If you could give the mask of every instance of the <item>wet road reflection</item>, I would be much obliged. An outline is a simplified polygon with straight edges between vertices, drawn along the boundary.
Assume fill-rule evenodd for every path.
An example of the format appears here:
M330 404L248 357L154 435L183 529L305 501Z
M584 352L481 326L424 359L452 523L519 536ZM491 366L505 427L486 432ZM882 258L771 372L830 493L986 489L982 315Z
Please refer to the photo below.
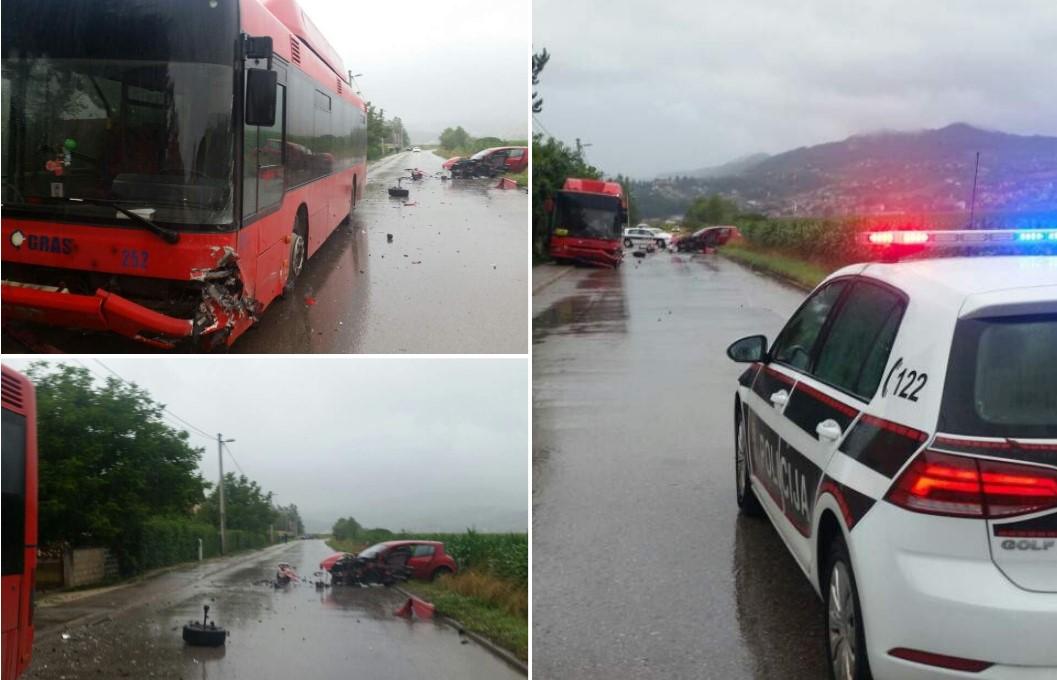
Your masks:
M191 584L177 594L97 625L72 629L70 640L63 640L57 632L38 637L28 678L156 677L161 678L325 678L347 677L442 678L518 678L522 676L473 642L466 644L453 629L438 623L406 620L391 615L402 599L398 592L382 588L329 588L321 591L306 582L278 588L258 583L274 576L276 561L288 561L302 577L311 577L321 559L333 552L321 541L305 541L292 544L287 551ZM181 628L189 620L202 617L202 604L210 604L210 618L231 632L226 645L218 649L190 647L182 643Z
M580 269L555 281L534 297L533 585L534 678L822 678L824 655L817 632L822 610L811 589L769 524L738 519L733 486L733 392L740 369L724 356L731 340L756 332L774 333L804 296L713 255L688 256L662 252L611 271ZM604 554L606 558L584 561L584 554Z

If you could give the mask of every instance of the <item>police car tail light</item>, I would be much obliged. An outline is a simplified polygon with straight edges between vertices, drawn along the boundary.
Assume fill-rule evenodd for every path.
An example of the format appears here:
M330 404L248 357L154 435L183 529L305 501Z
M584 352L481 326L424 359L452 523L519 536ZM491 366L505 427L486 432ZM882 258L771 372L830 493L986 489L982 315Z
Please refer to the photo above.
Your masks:
M1057 471L1035 466L973 458L926 450L902 473L885 498L890 502L907 510L931 514L976 518L1007 517L1057 507Z

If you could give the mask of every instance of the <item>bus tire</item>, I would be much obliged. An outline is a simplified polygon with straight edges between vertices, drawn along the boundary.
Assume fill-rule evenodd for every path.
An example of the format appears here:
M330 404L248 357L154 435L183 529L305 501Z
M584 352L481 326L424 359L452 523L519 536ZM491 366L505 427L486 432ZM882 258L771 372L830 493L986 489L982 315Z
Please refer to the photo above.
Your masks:
M284 293L293 290L299 277L303 270L307 257L307 221L302 211L298 211L292 231L290 247L290 259L287 280L284 286Z
M357 199L357 192L358 186L357 179L354 175L352 186L352 192L350 210L349 217L351 222L351 217L356 205Z

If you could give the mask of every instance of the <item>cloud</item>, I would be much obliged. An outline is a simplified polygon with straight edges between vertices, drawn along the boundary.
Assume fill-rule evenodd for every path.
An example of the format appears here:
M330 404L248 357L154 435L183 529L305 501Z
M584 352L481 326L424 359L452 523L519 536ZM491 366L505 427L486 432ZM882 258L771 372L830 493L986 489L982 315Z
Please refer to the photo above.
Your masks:
M1013 2L880 0L866 4L830 0L753 2L603 3L597 0L572 4L549 0L534 1L534 49L547 48L552 55L539 88L546 107L538 117L548 130L568 142L577 136L590 143L589 159L608 172L647 176L660 172L709 166L754 152L777 152L877 129L921 129L961 121L1020 134L1057 134L1057 89L1050 86L1057 64L1057 4L1047 0L1017 0Z
M165 359L106 358L103 362L126 379L140 384L174 413L208 432L235 438L224 471L239 471L234 462L265 489L276 493L278 504L296 503L310 530L326 531L339 516L352 516L363 525L415 530L528 530L528 380L526 359L456 359L242 358L232 356L192 359L173 356ZM215 439L195 434L191 442L206 449L200 468L211 482L219 478ZM101 377L108 373L92 359L81 362ZM4 358L15 370L24 370L30 360Z
M528 103L529 0L501 4L482 0L450 0L445 2L357 3L326 0L300 0L303 8L354 72L365 74L357 80L365 97L391 115L400 116L407 129L439 132L446 127L461 125L475 136L526 134Z

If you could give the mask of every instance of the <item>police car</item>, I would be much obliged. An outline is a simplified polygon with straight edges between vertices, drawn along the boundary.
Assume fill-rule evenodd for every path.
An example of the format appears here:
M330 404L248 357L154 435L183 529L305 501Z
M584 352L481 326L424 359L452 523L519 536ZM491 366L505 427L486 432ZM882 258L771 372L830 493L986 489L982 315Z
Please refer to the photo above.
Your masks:
M831 275L809 296L769 346L761 335L739 339L727 349L732 360L751 364L739 379L734 408L737 501L744 515L765 514L823 600L825 635L833 677L839 680L965 678L1057 679L1057 256L1022 255L888 261L849 266ZM888 249L1057 242L1057 230L937 232L880 232L869 235L868 242Z

